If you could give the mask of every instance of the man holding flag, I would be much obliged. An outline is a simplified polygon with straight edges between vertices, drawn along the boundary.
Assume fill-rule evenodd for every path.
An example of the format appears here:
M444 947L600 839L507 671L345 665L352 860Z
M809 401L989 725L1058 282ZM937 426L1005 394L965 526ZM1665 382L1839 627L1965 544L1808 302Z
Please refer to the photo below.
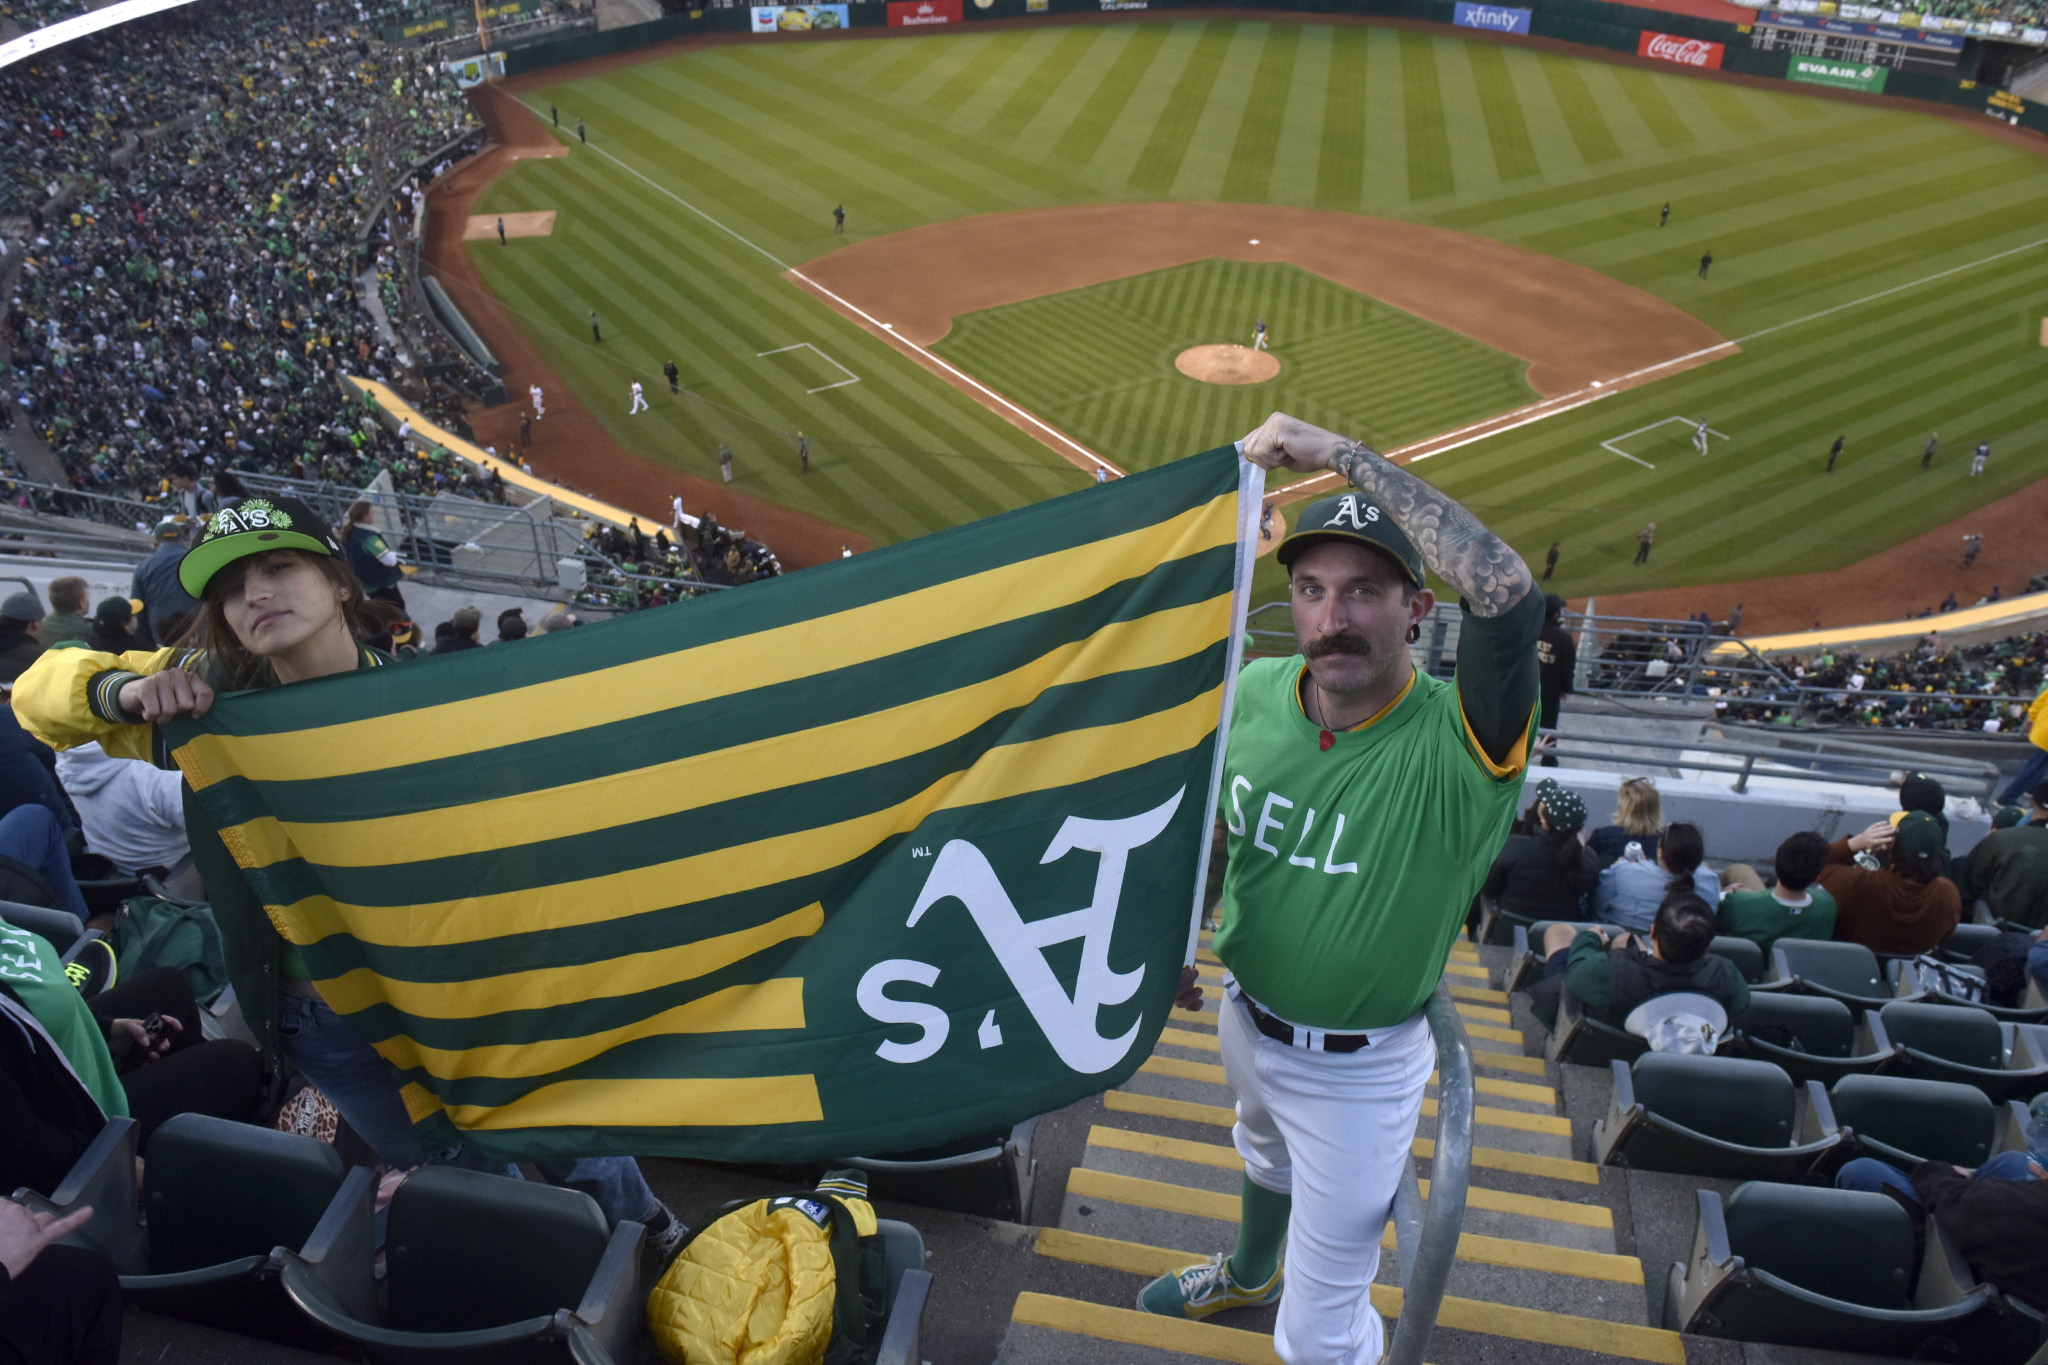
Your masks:
M1138 1298L1144 1310L1189 1318L1280 1300L1275 1349L1288 1365L1370 1364L1382 1356L1384 1330L1368 1299L1391 1204L1412 1140L1435 1054L1424 1011L1473 896L1505 837L1519 797L1537 701L1542 601L1520 556L1451 498L1358 443L1277 413L1239 445L1244 456L1265 468L1337 472L1353 489L1310 505L1276 553L1287 569L1300 656L1252 662L1239 677L1220 800L1229 849L1216 951L1227 969L1219 1028L1224 1066L1238 1098L1234 1142L1246 1165L1237 1248L1152 1282ZM1435 601L1423 578L1425 566L1460 592L1463 617L1454 684L1419 673L1408 652ZM1192 967L1183 976L1181 1004L1199 1007Z

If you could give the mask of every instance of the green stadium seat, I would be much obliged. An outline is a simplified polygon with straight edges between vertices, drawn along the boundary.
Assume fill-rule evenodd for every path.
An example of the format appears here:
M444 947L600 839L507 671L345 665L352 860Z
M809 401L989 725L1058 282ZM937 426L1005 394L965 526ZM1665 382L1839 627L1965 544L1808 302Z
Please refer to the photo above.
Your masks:
M856 1168L868 1174L870 1195L1016 1223L1027 1222L1037 1167L1032 1148L1037 1120L1034 1116L1008 1129L978 1134L938 1148L885 1156L843 1158L817 1168L820 1176L825 1169Z
M1766 976L1766 963L1761 949L1751 940L1732 936L1718 935L1710 942L1709 951L1730 960L1746 983L1755 986Z
M1763 984L1764 988L1837 998L1856 1012L1880 1008L1898 996L1894 987L1887 982L1875 955L1864 945L1845 942L1797 940L1780 940L1772 950L1772 972Z
M1842 1140L1823 1086L1810 1080L1800 1091L1782 1069L1768 1063L1738 1058L1647 1052L1633 1064L1613 1062L1614 1091L1608 1115L1594 1124L1593 1145L1596 1160L1603 1165L1731 1179L1798 1180L1827 1158Z
M1665 1300L1664 1327L1699 1336L1872 1355L1914 1356L1937 1338L1954 1338L1973 1319L1992 1310L1998 1296L1992 1286L1978 1286L1933 1219L1929 1220L1916 1283L1913 1222L1901 1206L1885 1195L1755 1182L1738 1187L1725 1202L1715 1190L1698 1191L1698 1223L1689 1259L1672 1266Z
M2048 1088L2048 1068L2016 1025L2001 1021L1983 1009L1968 1006L1899 1001L1884 1007L1878 1014L1881 1027L1899 1052L1888 1072L1923 1079L1953 1081L1978 1087L1994 1102L2028 1098Z
M2001 1134L2008 1128L2008 1116L1974 1086L1885 1075L1854 1075L1841 1078L1830 1091L1830 1105L1845 1134L1841 1158L1867 1155L1890 1161L1909 1170L1922 1160L1939 1160L1975 1169L1999 1149Z
M49 942L60 956L70 951L87 930L78 916L67 910L35 906L0 899L0 919L16 928L37 934Z
M639 1266L643 1226L626 1221L609 1233L596 1203L580 1192L447 1167L426 1167L409 1176L390 1201L385 1247L387 1268L381 1303L373 1266L372 1186L351 1187L349 1199L337 1198L301 1253L283 1254L283 1286L301 1312L381 1365L428 1365L432 1362L490 1365L571 1359L570 1334L578 1326L615 1361L631 1361L643 1310Z
M1577 998L1566 991L1560 996L1556 1022L1545 1044L1544 1056L1550 1063L1598 1067L1630 1062L1648 1052L1648 1039L1586 1015Z
M1883 1037L1877 1014L1867 1014L1860 1022L1845 1003L1831 997L1782 992L1754 992L1748 1010L1736 1021L1735 1034L1719 1051L1724 1055L1747 1057L1779 1065L1797 1085L1811 1079L1830 1086L1842 1076L1877 1071L1893 1059L1895 1050Z
M1478 897L1480 907L1477 943L1481 945L1506 946L1513 944L1515 931L1550 921L1538 921L1524 915L1504 909L1492 898L1482 894ZM1540 934L1535 938L1540 944Z
M111 1118L48 1197L26 1187L15 1190L12 1200L30 1209L62 1217L88 1205L96 1211L91 1219L59 1240L61 1244L85 1247L98 1251L117 1267L142 1265L146 1250L139 1219L118 1212L139 1208L136 1162L140 1129L132 1118Z
M1937 950L1941 956L1952 962L1968 963L1977 950L1996 939L2002 931L1996 925L1986 924L1964 923L1958 926Z

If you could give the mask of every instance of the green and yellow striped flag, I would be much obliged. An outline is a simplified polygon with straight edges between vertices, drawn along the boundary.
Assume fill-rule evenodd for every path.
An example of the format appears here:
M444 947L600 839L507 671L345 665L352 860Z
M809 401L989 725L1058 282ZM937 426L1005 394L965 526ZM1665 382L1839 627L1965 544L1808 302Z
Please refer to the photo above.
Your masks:
M737 591L500 647L233 696L171 732L176 760L281 931L298 946L320 992L401 1071L416 1120L497 1160L620 1153L792 1161L918 1149L1051 1110L1123 1080L1151 1050L1187 956L1211 816L1220 724L1237 658L1262 477L1226 447L1112 484Z

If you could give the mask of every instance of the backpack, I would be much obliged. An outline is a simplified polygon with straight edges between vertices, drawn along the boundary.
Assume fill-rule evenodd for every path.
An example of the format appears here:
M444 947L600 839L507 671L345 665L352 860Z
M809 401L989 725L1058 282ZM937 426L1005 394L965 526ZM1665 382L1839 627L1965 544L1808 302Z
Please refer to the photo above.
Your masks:
M185 905L150 895L125 899L117 913L112 942L124 974L131 976L158 967L176 967L183 972L199 1005L206 1006L229 984L220 934L210 905Z
M885 1256L878 1221L868 1200L865 1174L851 1170L828 1172L815 1191L731 1202L689 1238L647 1297L647 1323L665 1360L677 1365L866 1365L875 1358L886 1308Z
M1920 989L1968 1002L1981 1002L1985 999L1986 981L1982 975L1968 968L1951 963L1933 954L1923 954L1912 958L1906 968Z

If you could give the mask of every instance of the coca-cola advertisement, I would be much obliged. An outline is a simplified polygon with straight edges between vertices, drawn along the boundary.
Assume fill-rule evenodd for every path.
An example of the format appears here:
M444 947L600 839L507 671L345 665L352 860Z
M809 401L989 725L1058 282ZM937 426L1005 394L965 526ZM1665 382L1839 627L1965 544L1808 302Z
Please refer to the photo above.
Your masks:
M1639 36L1638 55L1689 66L1716 69L1721 69L1725 49L1723 44L1643 30Z

